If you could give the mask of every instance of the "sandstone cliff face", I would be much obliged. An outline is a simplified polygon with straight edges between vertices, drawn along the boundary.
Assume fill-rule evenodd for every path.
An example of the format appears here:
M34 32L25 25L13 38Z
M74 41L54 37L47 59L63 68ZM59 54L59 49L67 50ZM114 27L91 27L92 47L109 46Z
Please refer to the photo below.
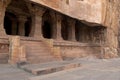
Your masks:
M103 6L103 10L102 13L103 19L102 17L103 21L102 19L102 25L106 26L107 27L106 36L106 43L107 47L105 49L105 53L108 54L106 55L111 54L110 56L114 56L112 55L116 56L118 49L118 38L119 34L118 36L119 31L118 30L120 25L119 22L119 17L120 19L119 15L120 11L119 13L120 9L120 3L119 5L120 1L118 0L103 0L103 4L102 2Z

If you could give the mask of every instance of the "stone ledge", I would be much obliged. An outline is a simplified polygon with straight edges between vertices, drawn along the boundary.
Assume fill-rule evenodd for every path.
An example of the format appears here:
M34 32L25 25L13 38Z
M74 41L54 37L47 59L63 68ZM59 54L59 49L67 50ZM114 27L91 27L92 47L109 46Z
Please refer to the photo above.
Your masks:
M82 43L78 42L66 41L54 41L54 46L70 46L83 47L88 47L86 46L91 47L101 47L103 46L99 44L89 43Z
M79 62L65 61L55 61L57 62L52 62L40 64L32 64L28 65L30 64L23 66L19 67L22 68L22 69L35 75L42 75L56 72L64 70L72 69L73 68L80 67L81 66Z

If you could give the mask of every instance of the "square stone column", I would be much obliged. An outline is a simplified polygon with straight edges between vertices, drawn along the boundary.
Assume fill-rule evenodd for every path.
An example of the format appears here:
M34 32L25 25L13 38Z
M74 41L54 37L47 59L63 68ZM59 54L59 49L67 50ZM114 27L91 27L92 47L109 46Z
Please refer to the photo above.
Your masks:
M4 20L6 8L11 1L12 0L0 0L0 36L6 36L6 35L4 27Z
M17 31L17 21L15 19L11 19L12 23L12 27L11 32L12 30L12 35L16 35Z
M62 28L61 24L62 20L62 16L60 14L56 14L56 26L57 24L56 28L56 32L57 30L56 35L56 39L59 40L63 40L62 36L61 33L62 35L61 30L61 26Z
M21 36L25 36L25 22L27 21L27 17L25 16L19 16L18 18L19 22L18 29L18 34Z
M43 14L45 11L45 9L40 7L34 6L33 10L32 11L32 27L31 31L30 36L38 38L43 38L42 31L42 18Z
M68 40L72 41L76 41L75 30L75 20L70 18L68 18Z

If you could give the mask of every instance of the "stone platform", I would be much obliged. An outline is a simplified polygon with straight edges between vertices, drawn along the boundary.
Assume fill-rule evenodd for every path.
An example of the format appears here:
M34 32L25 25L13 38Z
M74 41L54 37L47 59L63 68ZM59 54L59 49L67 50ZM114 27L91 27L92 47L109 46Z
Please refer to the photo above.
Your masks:
M30 64L23 66L19 67L26 71L32 73L34 75L42 75L56 72L70 69L80 67L80 63L79 62L71 61L56 61L47 63L35 64Z

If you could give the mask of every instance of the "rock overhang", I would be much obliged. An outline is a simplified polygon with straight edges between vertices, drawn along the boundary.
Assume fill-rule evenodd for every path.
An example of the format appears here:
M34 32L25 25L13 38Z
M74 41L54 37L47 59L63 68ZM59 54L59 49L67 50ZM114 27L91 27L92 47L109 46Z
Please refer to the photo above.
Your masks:
M48 0L50 1L46 0L29 0L33 2L49 8L61 13L70 17L77 19L90 25L91 26L95 26L104 25L102 22L103 13L102 12L103 9L102 2L101 0Z

